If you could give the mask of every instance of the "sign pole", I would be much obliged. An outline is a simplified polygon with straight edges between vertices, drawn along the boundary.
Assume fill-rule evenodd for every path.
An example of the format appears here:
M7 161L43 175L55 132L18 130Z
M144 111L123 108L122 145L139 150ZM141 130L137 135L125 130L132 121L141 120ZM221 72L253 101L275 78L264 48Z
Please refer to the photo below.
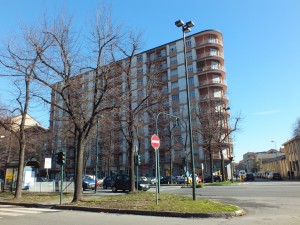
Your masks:
M158 151L160 144L160 140L158 136L159 135L154 134L153 136L152 134L151 140L151 144L155 151L155 164L156 170L155 168L156 174L156 205L158 205L158 199L159 183L160 183L159 176L159 164Z
M158 174L158 166L157 153L157 149L155 149L155 164L156 170L155 168L156 174L156 205L158 205L158 178L157 180Z

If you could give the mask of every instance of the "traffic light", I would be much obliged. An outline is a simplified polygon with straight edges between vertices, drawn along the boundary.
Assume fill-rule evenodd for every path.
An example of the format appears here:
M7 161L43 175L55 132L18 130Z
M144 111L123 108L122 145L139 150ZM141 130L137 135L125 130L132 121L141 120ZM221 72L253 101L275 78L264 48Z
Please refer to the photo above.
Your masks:
M138 165L140 165L141 164L141 160L140 155L137 156L138 160Z
M62 153L61 156L61 161L62 165L65 165L66 163L66 153L64 152L60 152Z
M56 158L56 164L60 165L64 165L66 162L66 156L65 152L61 152L63 151L59 152L58 152L55 154Z
M135 164L136 166L141 164L141 160L140 155L136 155L135 158Z

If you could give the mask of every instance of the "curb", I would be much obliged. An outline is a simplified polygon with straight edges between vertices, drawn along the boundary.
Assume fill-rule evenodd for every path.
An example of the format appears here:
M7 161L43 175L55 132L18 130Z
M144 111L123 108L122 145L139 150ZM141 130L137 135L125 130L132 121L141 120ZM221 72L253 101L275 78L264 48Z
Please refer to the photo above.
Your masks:
M242 209L233 212L209 213L188 213L172 212L168 211L164 212L160 211L133 210L111 209L91 207L76 206L68 205L43 204L37 203L26 203L6 202L0 202L0 204L5 205L15 205L32 208L45 208L58 209L67 210L82 211L89 212L106 213L127 214L136 215L151 216L170 217L193 218L226 218L242 216L246 214L246 212Z

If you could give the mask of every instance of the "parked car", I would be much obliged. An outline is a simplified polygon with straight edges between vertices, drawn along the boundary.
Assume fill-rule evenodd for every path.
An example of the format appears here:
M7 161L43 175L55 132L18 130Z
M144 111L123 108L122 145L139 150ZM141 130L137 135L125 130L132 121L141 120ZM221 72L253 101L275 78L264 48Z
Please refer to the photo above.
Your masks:
M111 188L113 183L114 183L115 176L107 176L109 177L105 177L102 184L103 188L104 189Z
M178 184L182 184L186 183L187 179L186 177L182 175L183 176L177 176L176 179L176 183Z
M205 184L206 183L211 183L212 181L212 177L210 176L206 177L204 179ZM221 182L222 180L220 176L213 176L214 182Z
M160 184L170 184L171 182L171 178L168 176L164 177L160 177Z
M254 181L255 180L254 175L253 173L246 173L245 178L246 181Z
M151 179L150 177L150 184L156 184L156 180L157 182L156 177L152 177Z
M117 192L119 190L124 190L122 191L130 190L131 188L130 177L127 175L123 175L123 174L121 175L116 175L114 179L114 181L111 187L113 192ZM145 191L149 189L150 187L150 186L149 182L145 181L138 181L138 189L141 190Z
M269 172L267 176L267 179L271 180L272 178L273 180L273 172Z
M36 180L36 182L51 182L51 180L45 177L37 177Z
M146 176L142 176L138 179L141 181L148 181L147 177Z
M272 179L275 180L282 180L281 174L278 172L274 172L273 175Z
M90 189L94 190L95 188L95 180L94 180L90 178L84 178L82 182L82 187L85 192L86 189Z

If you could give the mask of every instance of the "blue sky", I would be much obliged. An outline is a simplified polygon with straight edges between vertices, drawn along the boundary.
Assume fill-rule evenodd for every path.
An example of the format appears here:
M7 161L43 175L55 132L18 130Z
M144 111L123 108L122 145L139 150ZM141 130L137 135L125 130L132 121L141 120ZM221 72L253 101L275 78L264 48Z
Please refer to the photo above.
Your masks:
M241 160L243 154L249 151L264 151L275 147L279 148L284 142L291 138L292 126L295 121L300 115L299 93L300 77L299 69L300 41L300 0L221 0L207 1L195 0L186 1L178 0L154 0L150 1L136 0L106 0L112 6L112 16L114 21L138 32L143 32L144 50L181 38L181 31L173 23L179 19L186 21L192 20L197 24L193 28L191 34L208 29L215 29L223 32L224 42L225 65L227 72L228 94L230 100L231 116L241 113L243 119L240 125L242 130L235 134L234 147L236 161ZM101 1L91 0L80 1L76 0L65 1L61 0L2 0L0 10L0 36L1 40L11 34L14 30L18 30L18 24L34 24L44 11L50 16L65 9L73 16L76 25L84 29L96 11ZM47 109L31 110L30 114L47 126L49 118ZM7 80L0 78L0 93L1 101L6 101L9 97L8 92L10 88Z

